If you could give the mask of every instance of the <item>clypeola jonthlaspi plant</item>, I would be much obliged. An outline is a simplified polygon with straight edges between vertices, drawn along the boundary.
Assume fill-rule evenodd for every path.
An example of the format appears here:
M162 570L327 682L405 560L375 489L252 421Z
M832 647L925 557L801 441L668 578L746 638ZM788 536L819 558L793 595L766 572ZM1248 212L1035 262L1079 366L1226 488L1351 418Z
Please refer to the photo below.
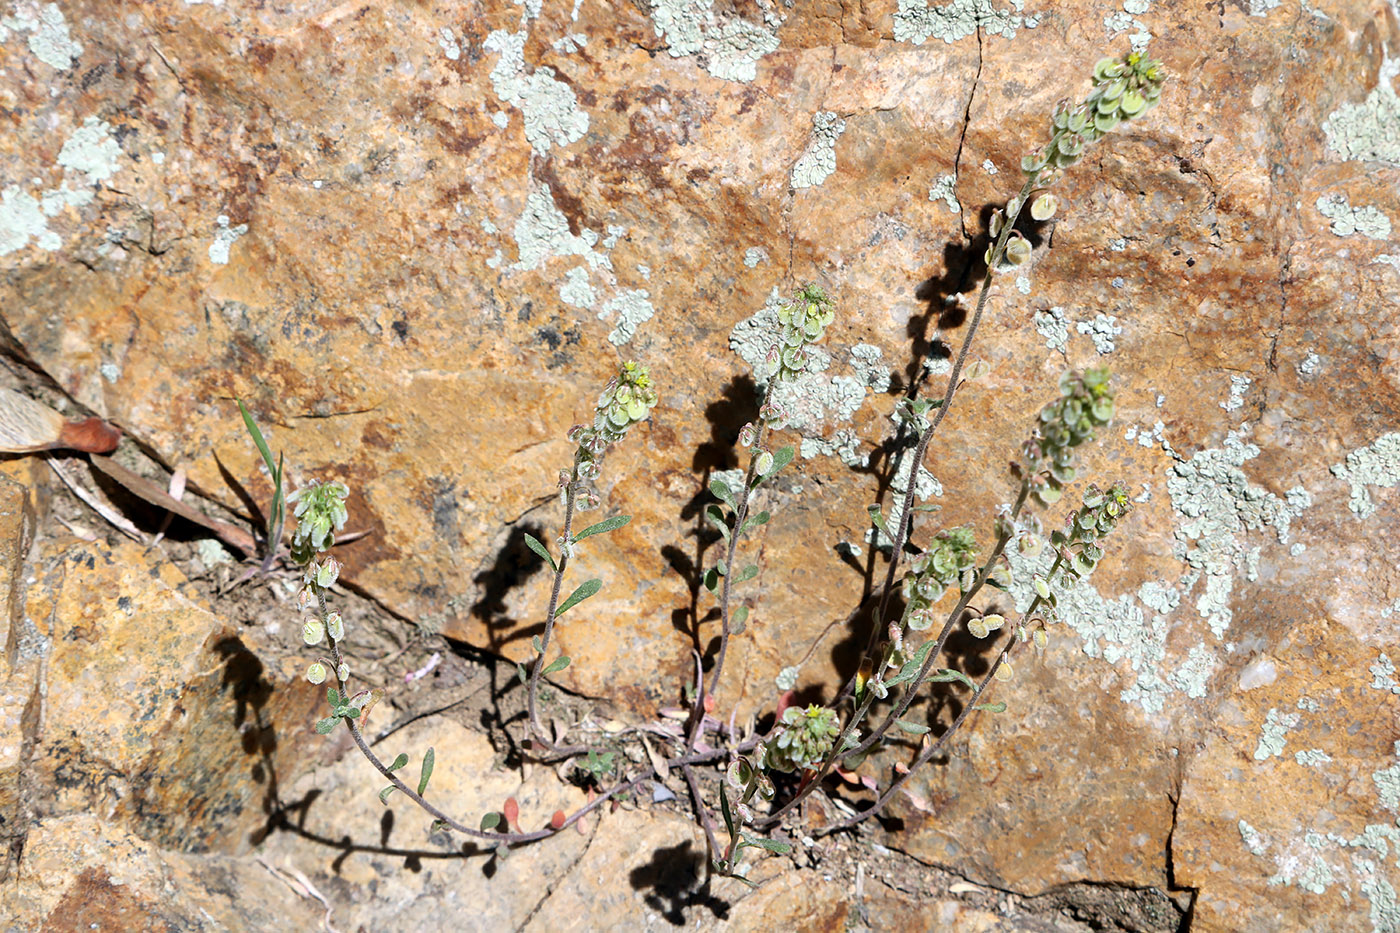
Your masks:
M315 726L319 733L346 727L360 751L390 783L380 794L386 802L398 791L432 815L436 825L494 844L501 851L557 833L605 802L675 770L683 774L716 871L743 880L742 852L750 848L785 853L789 844L744 830L772 830L791 818L835 767L854 771L873 753L918 745L912 759L897 763L869 806L807 833L817 835L850 828L880 812L916 770L942 752L973 712L1005 710L986 696L994 683L1013 677L1013 654L1026 646L1043 648L1063 590L1104 558L1104 539L1132 509L1123 485L1088 486L1044 545L1030 504L1054 508L1078 476L1077 454L1114 416L1114 395L1106 368L1064 373L1056 397L1041 409L1015 461L1015 496L993 516L991 544L980 545L973 525L941 529L921 547L911 545L917 472L963 383L969 351L982 322L996 274L1028 262L1032 244L1016 227L1025 207L1034 221L1045 221L1059 208L1050 187L1106 133L1155 107L1166 76L1161 64L1137 52L1095 65L1091 93L1076 105L1062 100L1052 115L1048 142L1022 160L1023 186L991 219L984 277L941 398L918 398L916 383L894 408L909 478L888 513L871 506L872 539L888 552L883 583L872 593L874 625L858 669L827 704L788 706L781 698L770 729L748 734L715 714L731 640L744 634L751 609L737 603L736 587L756 577L758 567L740 560L743 539L774 516L755 507L755 495L795 458L793 445L773 446L773 436L788 423L781 388L807 372L816 345L836 319L835 305L823 289L808 284L776 308L773 343L755 375L757 417L739 432L749 459L738 484L712 477L704 517L720 534L722 555L703 571L702 582L718 603L719 638L707 669L697 652L683 728L650 731L670 746L659 755L646 745L650 765L628 768L629 759L608 747L563 744L545 728L539 712L541 680L571 664L565 655L551 655L560 618L601 589L601 580L586 579L563 598L566 572L582 540L626 525L628 516L613 516L574 532L575 514L599 506L592 486L607 450L652 413L658 397L646 368L627 362L599 397L592 424L575 426L567 436L576 445L571 466L557 475L565 517L553 550L530 534L524 539L554 575L542 630L517 672L525 691L527 748L539 760L571 760L600 793L571 816L557 811L540 830L522 832L514 799L470 825L452 818L425 798L435 759L429 748L414 789L395 774L409 763L406 754L385 765L368 746L362 726L383 691L353 688L343 655L344 621L326 602L343 568L328 552L345 521L347 489L342 483L309 484L287 497L298 519L290 556L302 572L301 605L312 614L302 627L306 645L325 649L306 670L309 681L327 686L330 713ZM960 628L989 647L990 663L980 679L941 664L950 636ZM952 722L918 722L909 710L932 690L969 690ZM1014 580L1006 549L1013 544L1025 553L1050 548L1029 580ZM701 785L699 767L718 765L725 771L717 795L723 842ZM989 591L1025 593L1026 609L998 611ZM245 410L247 425L272 471L270 453Z

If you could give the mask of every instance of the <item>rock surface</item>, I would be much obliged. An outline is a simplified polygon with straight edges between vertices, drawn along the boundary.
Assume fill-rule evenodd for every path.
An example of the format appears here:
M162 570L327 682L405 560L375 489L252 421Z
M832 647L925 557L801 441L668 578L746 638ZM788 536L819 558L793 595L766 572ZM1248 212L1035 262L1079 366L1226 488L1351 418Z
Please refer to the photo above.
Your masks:
M272 491L232 399L246 399L295 480L340 478L352 487L347 580L389 614L510 660L526 657L547 597L547 577L522 535L553 541L561 518L552 479L619 357L650 366L663 398L652 419L607 456L599 486L606 513L632 514L631 525L586 544L573 568L606 584L560 627L564 688L609 700L626 719L673 704L717 630L695 576L718 552L697 530L707 475L741 465L735 437L756 406L748 361L767 348L754 323L773 296L815 279L837 299L825 372L800 386L797 462L761 502L775 517L753 540L752 622L732 648L719 712L771 712L779 671L800 661L799 698L827 699L850 670L870 551L864 507L884 494L892 406L927 354L960 341L966 315L944 298L971 291L987 213L1019 187L1019 157L1042 141L1057 98L1083 94L1095 59L1142 43L1175 74L1157 111L1099 144L1057 187L1062 212L1040 228L1033 265L1004 279L973 352L991 368L960 395L928 457L930 504L917 537L972 520L984 537L1012 482L1005 468L1063 368L1109 363L1119 386L1118 422L1085 458L1085 476L1130 482L1139 505L1090 583L1074 592L1047 654L998 691L1010 711L976 720L947 765L924 772L879 841L989 886L1036 897L1078 882L1193 891L1193 930L1400 930L1400 756L1394 724L1400 700L1400 233L1400 24L1390 2L1037 4L1020 2L538 4L148 3L124 12L98 0L16 1L0 11L0 300L8 345L71 398L69 417L102 416L205 496L242 511ZM29 926L90 904L191 922L200 894L152 907L213 863L230 879L214 904L318 920L319 911L246 853L281 848L347 916L374 927L389 909L374 880L441 907L456 890L498 900L513 872L553 879L537 910L512 899L499 921L539 927L611 917L757 924L746 900L723 921L682 892L676 907L589 886L698 839L681 819L616 813L617 834L516 855L491 882L476 858L452 861L450 883L405 871L394 852L337 860L336 827L368 845L382 832L372 772L307 737L319 697L300 684L295 625L252 625L139 546L80 540L41 516L44 486L17 461L0 491L0 585L9 584L0 750L8 903ZM344 785L347 811L306 836L262 835L272 777L301 794ZM836 904L813 928L869 921L825 881L776 868L752 904ZM490 747L461 734L452 787L473 804L519 785Z

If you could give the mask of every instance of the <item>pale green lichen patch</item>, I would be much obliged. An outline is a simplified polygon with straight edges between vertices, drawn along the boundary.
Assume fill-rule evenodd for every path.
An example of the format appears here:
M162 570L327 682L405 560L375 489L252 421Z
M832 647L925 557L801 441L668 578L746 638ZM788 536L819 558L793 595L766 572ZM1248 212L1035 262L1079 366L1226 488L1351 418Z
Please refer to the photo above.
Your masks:
M1032 28L1036 22L1021 15L1025 5L1023 0L1010 0L1010 7L999 8L990 0L956 0L940 5L936 3L930 5L929 0L899 0L894 19L894 35L897 40L919 45L931 38L950 44L973 35L980 29L988 35L999 35L1011 40L1020 27Z
M617 319L616 325L607 337L613 345L621 346L629 342L635 334L637 327L653 316L655 310L649 300L649 291L642 289L623 291L607 301L599 312L598 317L603 320Z
M831 375L832 355L818 345L807 348L808 361L805 371L792 381L780 381L772 386L772 400L788 412L788 425L807 439L823 439L828 422L838 426L848 422L867 397L871 371L866 357L854 356L849 364L856 375ZM786 301L774 287L763 307L749 318L739 321L730 332L729 347L753 369L756 382L767 390L774 368L768 360L769 351L778 343L783 329L776 312ZM850 446L833 438L831 443L810 444L804 449L813 453L837 453Z
M1122 333L1122 328L1118 325L1116 316L1100 313L1091 321L1082 321L1077 323L1077 329L1080 334L1089 336L1093 343L1096 351L1102 356L1115 351L1115 337Z
M877 346L861 343L850 348L850 364L863 384L878 393L883 393L889 389L892 378L891 370L882 363L883 351Z
M51 2L41 7L32 3L16 4L13 16L0 19L0 41L6 40L10 31L20 34L27 34L27 43L30 50L41 62L60 71L71 68L83 51L83 47L71 37L67 23L59 6Z
M121 151L120 145L110 134L111 128L109 124L94 117L87 117L82 127L73 132L63 145L57 160L60 165L86 173L92 181L104 181L116 172Z
M1052 307L1045 310L1035 312L1033 319L1034 325L1038 334L1045 339L1045 346L1049 349L1059 351L1064 350L1068 337L1068 324L1063 308L1057 307Z
M1400 763L1387 768L1375 771L1372 775L1382 806L1393 812L1400 810Z
M767 251L761 247L755 246L747 249L745 253L744 263L747 268L754 268L759 264L769 259Z
M1387 691L1400 696L1400 681L1396 681L1396 669L1393 663L1386 653L1382 652L1375 663L1369 667L1369 671L1372 675L1371 688L1380 690Z
M566 274L565 284L560 287L559 292L561 299L567 303L579 308L592 308L596 301L596 294L590 282L587 267L579 266L569 270Z
M784 20L776 5L764 5L764 25L755 24L730 12L715 12L713 0L659 0L652 6L651 17L656 35L665 39L668 53L673 57L697 56L702 66L714 77L739 82L749 82L755 80L757 61L780 47L776 32Z
M1308 767L1319 767L1323 764L1331 762L1333 759L1321 749L1308 749L1295 752L1294 757L1296 762L1300 765Z
M1085 655L1112 663L1126 662L1136 679L1119 694L1123 702L1140 706L1147 713L1162 712L1167 697L1179 690L1197 694L1217 662L1208 650L1197 653L1183 670L1164 675L1168 626L1166 617L1179 603L1180 590L1151 580L1137 592L1108 599L1099 593L1089 577L1056 585L1059 617L1080 637ZM1055 557L1048 544L1033 558L1014 548L1007 549L1013 582L1010 592L1019 612L1027 609L1036 596L1032 581L1035 574L1046 575Z
M1234 375L1230 377L1231 385L1228 399L1218 404L1222 409L1228 412L1237 410L1243 406L1245 396L1253 381L1248 376Z
M1360 103L1342 105L1323 122L1323 129L1327 136L1329 147L1344 160L1400 162L1400 102L1392 84L1400 74L1400 59L1393 60L1386 58L1380 69L1376 88Z
M62 244L57 234L48 229L46 216L38 200L15 185L10 185L0 192L0 257L26 247L32 238L41 249L54 250Z
M594 251L599 239L597 232L585 229L578 235L571 234L567 219L556 205L547 186L536 187L527 197L526 205L513 230L519 256L514 268L522 270L536 270L546 259L562 256L580 256L593 268L612 268L608 255Z
M1269 842L1265 836L1244 820L1240 819L1238 823L1238 828L1247 849L1254 855L1263 855L1268 848Z
M1262 728L1258 745L1253 754L1255 760L1263 761L1271 757L1278 757L1282 755L1286 742L1285 736L1288 731L1297 727L1301 717L1296 713L1281 713L1275 708L1271 708L1266 715L1266 722Z
M1292 520L1311 504L1311 496L1301 487L1292 488L1282 500L1260 486L1251 485L1240 467L1260 454L1257 446L1240 441L1244 426L1237 432L1228 433L1223 448L1202 450L1189 460L1176 462L1168 472L1167 488L1177 515L1174 552L1205 579L1205 586L1196 603L1197 612L1206 619L1213 633L1220 638L1232 619L1230 601L1236 572L1248 570L1249 552L1242 539L1247 532L1273 526L1280 544L1287 544Z
M1334 465L1330 468L1332 473L1350 485L1350 509L1363 519L1373 514L1377 507L1371 498L1367 486L1392 488L1400 483L1400 433L1390 433L1382 436L1369 446L1361 448L1348 454L1344 463Z
M525 31L511 32L496 30L489 35L482 46L488 51L496 52L500 57L489 76L498 98L522 111L524 133L533 150L542 155L547 154L552 146L565 146L581 138L589 128L589 115L579 108L576 96L568 85L556 79L554 70L546 65L529 71L524 60Z
M928 197L930 201L944 200L951 212L956 213L961 212L961 206L956 194L956 174L949 173L939 177L930 185Z
M812 132L805 150L793 166L790 175L790 186L798 189L818 186L836 170L835 144L846 127L845 122L834 112L821 111L812 116Z
M229 261L231 245L248 232L249 226L245 223L230 227L230 219L225 215L219 215L216 219L216 227L213 241L208 248L208 255L213 264L226 265Z
M1358 233L1372 239L1389 240L1391 233L1391 221L1384 213L1372 206L1352 207L1346 194L1320 196L1315 203L1317 210L1325 217L1332 221L1331 232L1338 236L1349 236Z

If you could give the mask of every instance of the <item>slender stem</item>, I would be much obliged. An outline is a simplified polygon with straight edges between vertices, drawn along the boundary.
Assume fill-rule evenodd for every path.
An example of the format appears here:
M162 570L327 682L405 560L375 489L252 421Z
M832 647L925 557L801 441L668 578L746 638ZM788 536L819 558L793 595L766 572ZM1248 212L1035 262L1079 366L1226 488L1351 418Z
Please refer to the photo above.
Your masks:
M881 626L894 590L894 581L912 525L912 512L918 471L933 435L948 413L960 384L959 378L985 309L996 267L1000 263L1015 223L1038 178L1038 172L1030 174L1016 198L1008 207L1007 216L991 253L990 260L979 290L977 305L950 373L944 396L928 427L921 435L914 451L907 487L904 493L900 517L877 613L873 641L877 643L881 633Z
M540 650L532 666L528 684L527 699L530 728L533 738L547 748L553 749L553 742L546 734L538 715L537 704L538 685L551 639L564 576L568 564L571 545L571 534L579 481L578 464L576 459L566 491L565 514L563 537L564 544L556 568L546 615L544 631L540 640Z
M871 807L845 820L831 824L816 831L816 835L820 836L852 827L878 813L902 787L919 767L925 764L945 746L952 736L976 708L1001 664L1006 662L1016 642L1016 629L1010 628L1007 633L1007 638L989 672L981 681L959 715L939 739L925 748L905 772L882 793ZM1031 617L1045 600L1038 594L1022 617ZM1057 554L1056 559L1047 575L1047 579L1053 579L1056 572L1064 563L1061 555Z
M490 832L472 828L450 817L428 802L405 783L375 755L354 722L345 720L356 743L365 758L399 790L426 812L452 829L465 835L499 844L520 844L534 842L557 834L570 826L606 801L656 776L656 767L648 768L635 777L617 784L570 815L557 829L552 828L526 833L508 833ZM717 760L728 754L727 750L718 749L705 752L678 756L665 760L668 768L684 768ZM756 745L758 740L754 738L744 745Z
M690 764L686 764L681 767L699 817L706 837L708 850L712 862L719 853L719 848L715 834L713 823L703 800L697 779Z
M971 601L982 588L1009 541L1010 535L1002 534L970 587L964 592L947 618L932 649L914 680L905 686L896 707L868 737L851 749L843 749L847 739L865 718L876 699L874 692L870 690L835 740L831 751L812 781L804 785L794 797L777 810L758 821L765 826L778 821L818 785L839 758L859 755L869 750L908 709L942 652L947 639ZM1012 523L1018 517L1028 499L1029 481L1025 480L1010 514ZM876 674L882 674L886 658L882 658Z
M1006 658L1011 646L1009 642L999 654L996 664L978 685L973 695L947 731L935 742L928 745L916 759L913 764L880 795L871 807L853 816L813 831L814 835L821 836L844 829L850 828L878 813L919 767L926 763L943 748L952 736L975 709L994 676L998 666Z
M705 698L717 691L722 674L731 632L731 599L732 579L738 543L748 512L758 457L766 431L766 425L760 420L743 486L737 498L734 525L729 534L720 599L721 623L721 638L714 668L707 688L703 676L699 677L699 689L692 712L689 730L689 747L694 748L700 734L700 726L705 714Z

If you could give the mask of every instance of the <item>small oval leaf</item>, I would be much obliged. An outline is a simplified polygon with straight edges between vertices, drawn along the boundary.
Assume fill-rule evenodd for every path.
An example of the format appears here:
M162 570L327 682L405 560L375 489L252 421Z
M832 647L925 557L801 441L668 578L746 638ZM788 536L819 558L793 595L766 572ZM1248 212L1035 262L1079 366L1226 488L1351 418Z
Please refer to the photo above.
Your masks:
M543 670L542 674L551 674L565 669L570 663L571 659L567 656L561 656L553 661Z

